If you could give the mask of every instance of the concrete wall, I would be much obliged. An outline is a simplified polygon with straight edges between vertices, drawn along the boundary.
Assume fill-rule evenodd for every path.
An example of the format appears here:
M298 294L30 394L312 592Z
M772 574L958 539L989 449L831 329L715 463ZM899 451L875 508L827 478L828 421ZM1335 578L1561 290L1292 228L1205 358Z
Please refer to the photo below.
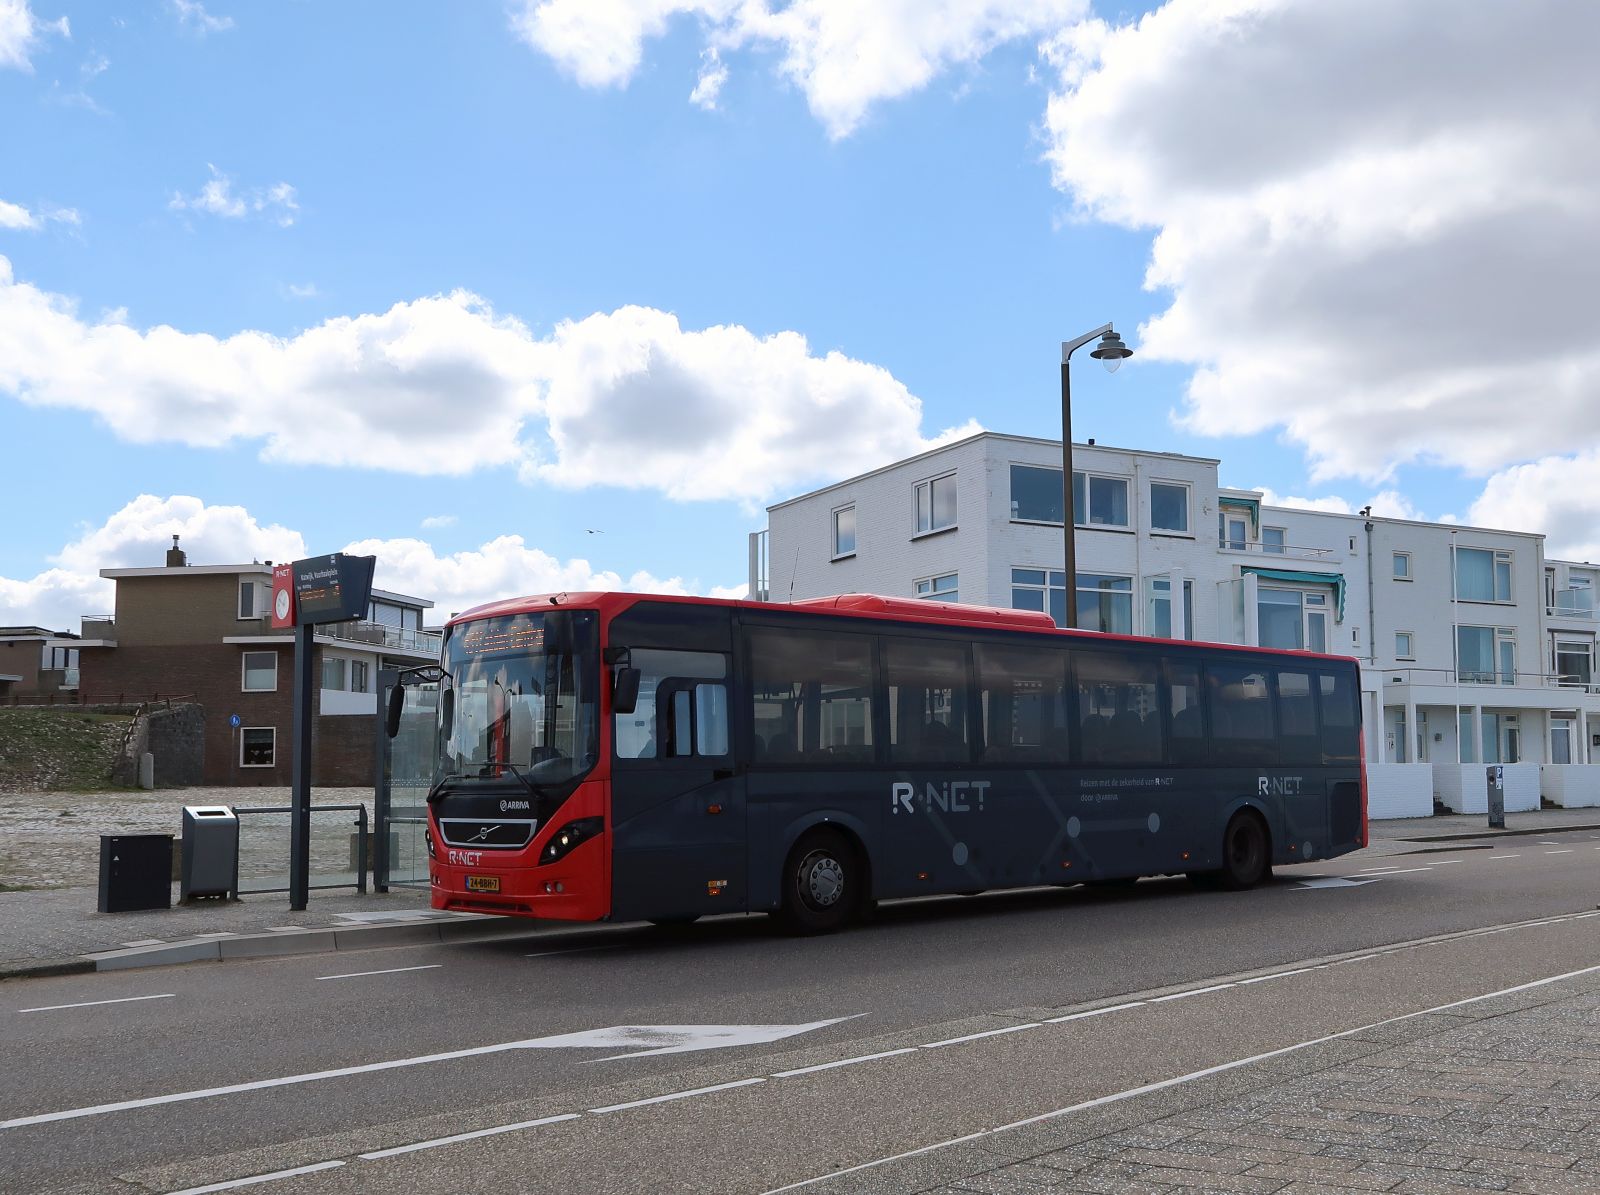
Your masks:
M1542 796L1559 806L1571 808L1600 806L1600 768L1593 765L1559 765L1545 764L1541 769Z
M1368 813L1371 820L1432 816L1434 811L1433 804L1434 785L1433 770L1428 764L1369 764L1368 769Z

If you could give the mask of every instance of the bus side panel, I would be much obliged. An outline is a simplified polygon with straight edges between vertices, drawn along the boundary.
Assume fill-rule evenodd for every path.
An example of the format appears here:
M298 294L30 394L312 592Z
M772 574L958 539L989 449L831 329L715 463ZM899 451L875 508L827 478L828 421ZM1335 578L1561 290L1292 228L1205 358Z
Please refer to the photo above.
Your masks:
M746 887L746 804L743 778L665 766L655 770L617 770L612 782L612 887L614 920L675 919L746 910L749 896Z
M883 851L882 806L887 802L887 780L868 772L822 769L755 767L747 775L750 813L749 898L751 910L778 908L781 903L781 878L787 855L799 836L811 827L830 823L858 841L868 858L874 899L882 895Z

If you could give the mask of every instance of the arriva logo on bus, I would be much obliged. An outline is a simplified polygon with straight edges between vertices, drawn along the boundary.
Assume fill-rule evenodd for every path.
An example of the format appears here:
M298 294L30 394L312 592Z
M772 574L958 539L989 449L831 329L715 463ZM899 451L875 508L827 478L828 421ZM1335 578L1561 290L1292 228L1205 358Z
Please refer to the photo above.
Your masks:
M1258 795L1302 795L1303 777L1298 776L1278 777L1258 776Z
M925 812L932 812L935 807L944 812L983 812L986 798L986 791L992 784L988 781L948 781L944 782L927 782L920 796L911 782L893 782L891 786L891 809L894 814L904 811L914 815L919 800Z

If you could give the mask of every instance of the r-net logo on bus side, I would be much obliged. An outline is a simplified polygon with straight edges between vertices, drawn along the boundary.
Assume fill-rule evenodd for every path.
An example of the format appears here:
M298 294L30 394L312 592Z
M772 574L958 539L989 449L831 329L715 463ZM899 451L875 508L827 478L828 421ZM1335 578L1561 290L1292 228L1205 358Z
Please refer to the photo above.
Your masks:
M987 792L991 781L970 781L927 782L919 795L915 785L904 781L893 782L891 786L891 810L894 815L903 812L914 814L919 803L923 810L930 813L936 808L945 813L984 812Z
M1302 796L1303 777L1299 776L1271 777L1258 775L1258 795L1264 796L1273 795Z

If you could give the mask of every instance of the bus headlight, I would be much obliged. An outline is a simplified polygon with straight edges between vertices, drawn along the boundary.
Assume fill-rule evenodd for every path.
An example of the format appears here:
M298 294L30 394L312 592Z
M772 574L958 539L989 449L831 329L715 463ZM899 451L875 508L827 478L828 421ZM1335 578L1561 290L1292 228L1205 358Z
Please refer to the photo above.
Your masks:
M541 850L539 861L540 865L554 863L565 856L578 845L601 832L604 822L602 817L590 817L575 820L562 827Z
M433 836L431 832L431 828L425 827L424 832L425 843L428 855L432 859L436 859L437 855Z

